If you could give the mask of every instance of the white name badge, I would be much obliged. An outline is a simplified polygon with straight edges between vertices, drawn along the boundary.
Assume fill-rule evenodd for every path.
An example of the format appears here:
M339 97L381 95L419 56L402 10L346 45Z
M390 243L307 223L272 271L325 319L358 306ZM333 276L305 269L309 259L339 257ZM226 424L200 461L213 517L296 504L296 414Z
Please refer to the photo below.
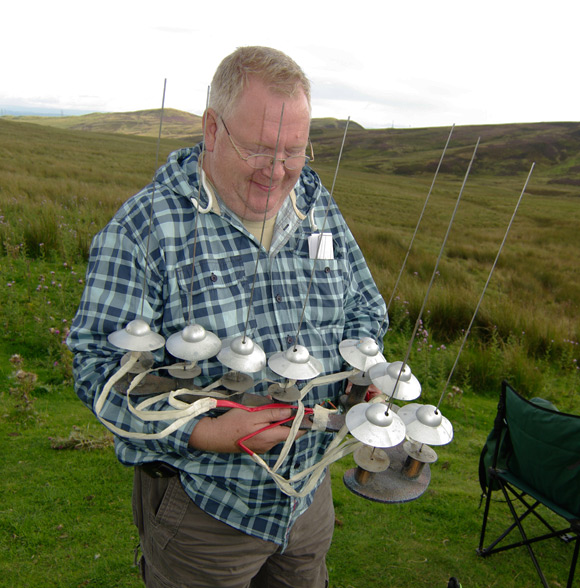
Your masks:
M318 233L314 233L308 238L309 250L309 255L310 259L334 259L333 250L332 233L326 233L326 232L321 235Z

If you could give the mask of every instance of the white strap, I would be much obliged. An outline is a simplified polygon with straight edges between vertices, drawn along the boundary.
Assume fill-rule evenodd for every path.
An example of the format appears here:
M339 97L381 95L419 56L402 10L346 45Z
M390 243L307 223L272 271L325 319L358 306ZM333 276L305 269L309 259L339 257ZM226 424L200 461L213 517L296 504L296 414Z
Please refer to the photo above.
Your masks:
M127 407L138 418L145 422L173 420L172 423L157 433L149 433L126 431L117 427L108 421L100 414L107 398L114 385L131 370L140 357L140 352L131 352L129 360L112 375L104 386L94 405L96 416L109 430L120 437L131 439L154 440L163 438L178 429L192 419L217 407L217 400L213 396L226 396L219 393L211 393L210 389L217 386L216 382L202 390L181 389L157 395L146 399L136 405L131 404L130 394L151 370L137 374L133 379L127 391ZM281 491L289 496L299 498L307 495L314 490L320 478L330 464L355 451L362 444L354 438L345 440L348 430L345 424L328 447L324 455L319 462L288 479L276 473L286 458L296 438L305 411L303 403L299 399L297 413L287 439L276 463L272 468L257 454L250 454L251 459L267 471ZM353 371L319 377L313 380L301 391L302 397L315 385L338 381L352 375ZM323 430L329 414L334 411L315 406L313 430ZM175 410L160 411L147 409L160 400L166 400ZM192 403L184 402L178 398L182 394L205 395ZM301 491L296 491L292 486L306 477L309 478Z

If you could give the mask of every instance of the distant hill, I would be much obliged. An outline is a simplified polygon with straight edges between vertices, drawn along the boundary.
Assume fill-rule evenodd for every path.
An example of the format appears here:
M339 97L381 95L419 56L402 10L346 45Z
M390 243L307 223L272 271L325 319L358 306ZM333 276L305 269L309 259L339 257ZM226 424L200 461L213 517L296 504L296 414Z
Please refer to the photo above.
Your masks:
M580 122L553 122L547 123L527 123L492 125L475 125L455 127L440 172L462 177L465 172L478 138L480 142L471 174L489 174L498 178L526 173L533 161L550 178L548 183L575 187L575 191L580 197ZM427 174L432 175L436 170L451 127L414 128L408 129L364 129L349 126L344 155L340 165L381 174L392 174L404 176ZM315 156L318 160L336 159L343 130L313 127L311 134Z
M63 129L85 131L154 137L158 137L161 109L156 109L131 112L109 113L94 113L75 116L53 116L49 117L32 115L14 116L7 116L1 117L6 119L49 126ZM176 139L201 135L202 131L202 118L197 115L174 109L165 109L163 115L162 138ZM326 131L339 130L343 133L346 121L333 118L321 118L312 120L312 130L316 135ZM349 124L349 129L365 130L362 126L352 120Z
M37 116L7 116L2 118L71 130L88 131L103 133L115 133L140 136L158 137L161 109L152 109L132 112L108 113L94 113L77 116L51 117ZM202 124L202 117L190 113L174 109L166 108L163 113L162 134L164 138L179 138L201 134Z
M577 188L580 196L580 122L552 122L491 125L473 125L456 127L440 172L463 176L477 139L481 139L472 173L486 173L501 177L522 173L528 170L533 161L552 176L548 183ZM368 129L350 120L342 165L372 172L402 175L434 174L451 127ZM53 117L29 116L5 116L0 119L26 122L68 130L150 137L157 137L159 132L160 108L133 112L113 113L95 113L77 116ZM311 134L316 161L324 163L336 161L347 121L333 118L312 119ZM201 138L201 116L173 109L164 109L162 134L163 140L179 140L181 144L193 144Z

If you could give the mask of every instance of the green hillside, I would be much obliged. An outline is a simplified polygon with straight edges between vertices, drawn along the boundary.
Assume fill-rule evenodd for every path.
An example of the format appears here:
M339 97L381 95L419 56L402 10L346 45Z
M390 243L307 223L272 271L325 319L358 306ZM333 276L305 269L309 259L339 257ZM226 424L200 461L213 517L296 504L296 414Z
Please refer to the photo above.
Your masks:
M7 116L1 118L22 122L26 122L63 129L104 133L115 133L151 137L157 137L159 133L160 109L154 109L131 112L109 113L93 113L85 115L58 117L26 116ZM166 108L163 114L162 134L166 138L178 138L201 134L202 124L201 117L190 113L174 109Z
M492 174L498 176L511 176L527 171L532 161L543 168L549 188L543 188L545 195L573 192L580 194L580 122L575 122L461 126L454 129L452 142L441 168L441 172L456 175L463 174L477 138L481 137L481 144L473 170L473 174ZM372 172L410 176L435 173L445 138L451 128L381 129L366 129L352 120L349 125L342 165ZM158 137L161 109L153 109L133 112L101 113L67 117L9 116L0 118L20 122L26 122L68 130L150 137ZM312 120L311 133L316 158L323 161L336 158L347 121L330 118L321 118ZM199 140L202 130L201 117L190 113L173 109L165 109L163 115L162 138L184 140L190 143Z
M547 176L547 180L555 189L559 186L576 186L575 193L580 195L580 122L562 122L558 123L542 123L462 126L454 128L448 151L441 167L441 172L460 176L464 173L474 148L477 138L482 138L472 173L502 176L512 176L528 170L532 161L537 163ZM352 166L372 172L410 176L435 173L450 128L389 129L375 129L349 128L345 148L344 165ZM336 147L343 131L314 128L312 138L318 157L336 157Z

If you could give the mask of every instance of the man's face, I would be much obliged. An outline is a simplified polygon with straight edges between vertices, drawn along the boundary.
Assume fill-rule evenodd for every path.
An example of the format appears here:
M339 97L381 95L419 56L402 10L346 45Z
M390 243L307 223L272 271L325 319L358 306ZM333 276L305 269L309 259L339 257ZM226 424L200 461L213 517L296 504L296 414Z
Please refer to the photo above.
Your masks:
M234 213L246 220L257 221L274 216L300 176L301 169L289 170L280 162L262 169L253 169L236 151L220 118L221 114L211 110L207 112L205 170L224 202ZM232 114L223 119L235 144L244 157L256 153L274 156L279 130L280 134L276 156L282 159L293 155L304 154L308 145L310 117L307 99L302 92L291 98L272 93L260 80L253 78L242 94ZM283 105L284 109L281 128L280 123Z

